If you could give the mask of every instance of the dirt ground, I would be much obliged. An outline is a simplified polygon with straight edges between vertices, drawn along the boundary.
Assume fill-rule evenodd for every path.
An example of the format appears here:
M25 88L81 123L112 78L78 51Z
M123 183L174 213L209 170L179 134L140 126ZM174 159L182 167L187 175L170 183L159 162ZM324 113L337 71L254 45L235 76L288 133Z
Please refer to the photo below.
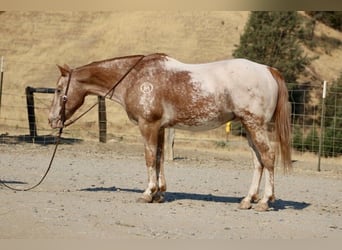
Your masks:
M342 203L341 199L342 183L342 168L341 159L322 159L322 172L316 172L317 160L311 156L294 155L294 172L289 175L284 175L282 170L277 166L275 185L277 199L268 212L257 212L253 210L238 210L238 203L247 192L252 176L250 151L238 147L218 148L201 145L175 145L175 160L166 164L166 175L168 187L166 201L162 204L140 204L135 201L140 196L147 184L147 175L145 167L142 144L119 142L114 140L107 143L87 142L60 145L51 170L43 184L36 189L26 192L16 192L0 187L0 239L203 239L337 239L342 237ZM53 145L43 145L24 143L16 144L0 144L0 157L1 177L8 184L18 187L26 187L37 182L47 167L53 150Z

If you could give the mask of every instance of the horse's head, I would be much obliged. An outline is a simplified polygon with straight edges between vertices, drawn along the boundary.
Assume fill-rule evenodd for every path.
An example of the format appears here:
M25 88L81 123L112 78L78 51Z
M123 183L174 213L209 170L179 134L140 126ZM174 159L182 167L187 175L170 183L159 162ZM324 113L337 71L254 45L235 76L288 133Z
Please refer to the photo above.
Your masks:
M64 67L58 66L60 71L61 75L58 80L54 96L50 110L49 117L49 123L52 128L60 128L64 126L64 122L72 116L79 107L83 104L86 94L82 87L81 83L77 81L76 73L66 65Z

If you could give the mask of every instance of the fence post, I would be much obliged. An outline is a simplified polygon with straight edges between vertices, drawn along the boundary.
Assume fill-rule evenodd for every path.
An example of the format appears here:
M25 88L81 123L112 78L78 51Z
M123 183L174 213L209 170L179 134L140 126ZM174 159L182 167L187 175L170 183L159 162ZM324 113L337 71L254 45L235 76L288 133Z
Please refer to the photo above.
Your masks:
M5 57L1 56L0 69L0 115L1 113L1 108L2 94L3 78L3 64L4 58Z
M107 128L106 109L105 102L105 98L100 96L98 96L98 108L99 126L99 141L105 143L106 143Z
M34 99L33 92L34 89L28 86L25 90L26 94L27 108L28 115L29 127L30 135L31 139L37 137L37 133L35 117L34 103Z
M322 144L324 140L324 127L325 105L326 91L326 87L327 83L325 80L323 83L322 106L321 116L320 129L320 133L319 144L318 161L317 171L320 172L321 170L320 166L321 164L321 160Z
M175 129L173 128L166 128L165 131L165 145L164 143L165 151L165 157L167 161L173 161L174 159L174 145Z

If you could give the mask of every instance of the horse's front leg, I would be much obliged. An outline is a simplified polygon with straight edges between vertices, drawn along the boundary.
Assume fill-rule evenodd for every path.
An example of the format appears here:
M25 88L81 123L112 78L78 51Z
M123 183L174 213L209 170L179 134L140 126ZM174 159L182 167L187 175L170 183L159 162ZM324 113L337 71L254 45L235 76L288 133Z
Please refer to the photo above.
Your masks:
M157 198L160 196L159 191L158 175L163 174L163 170L161 171L160 167L157 167L158 163L164 159L160 156L157 156L161 154L157 151L163 151L159 149L159 142L160 127L158 123L148 123L143 121L139 121L139 126L143 139L144 139L145 155L148 179L148 185L142 196L138 199L138 203L139 202L149 203L162 198Z

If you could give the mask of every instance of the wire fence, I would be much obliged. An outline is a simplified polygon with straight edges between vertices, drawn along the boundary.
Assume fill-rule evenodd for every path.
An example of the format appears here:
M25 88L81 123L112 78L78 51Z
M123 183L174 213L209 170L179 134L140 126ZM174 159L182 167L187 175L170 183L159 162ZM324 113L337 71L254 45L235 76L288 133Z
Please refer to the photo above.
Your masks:
M323 85L297 85L290 91L290 95L292 110L292 144L293 148L301 152L319 152L321 146L321 155L334 157L342 155L342 89L335 88L333 89L328 87L326 93L323 94Z
M322 85L302 84L295 84L291 86L290 97L290 102L292 110L291 121L292 119L292 148L299 152L309 152L318 153L321 144L321 155L327 157L337 157L342 155L342 89L334 89L332 92L328 85L325 102L322 96ZM9 92L4 89L2 93L2 102L0 112L0 143L16 143L21 142L50 143L54 142L53 137L57 132L57 130L52 130L48 123L48 114L53 96L51 94L35 93L34 98L34 108L36 116L36 135L33 139L30 131L28 109L26 98L25 89L14 92ZM131 123L127 118L126 114L121 107L112 102L107 102L106 116L107 128L106 132L107 136L107 141L116 140L140 141L140 134L136 126ZM225 125L211 131L203 132L190 132L176 131L175 141L189 138L192 142L204 140L211 141L217 146L224 146L245 141L244 131L239 122L233 122L231 131L228 138L225 129ZM83 140L98 140L99 136L102 131L99 131L99 114L96 108L88 113L86 116L64 131L64 137L71 142ZM77 112L81 113L95 102L97 102L97 97L88 97L84 106Z

